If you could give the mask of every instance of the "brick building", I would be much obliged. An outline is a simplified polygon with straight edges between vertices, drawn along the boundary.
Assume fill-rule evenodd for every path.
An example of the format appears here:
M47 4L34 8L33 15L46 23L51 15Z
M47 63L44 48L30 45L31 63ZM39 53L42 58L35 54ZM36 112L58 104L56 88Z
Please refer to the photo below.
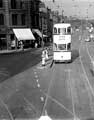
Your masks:
M5 49L9 49L10 47L11 41L14 39L13 28L28 28L37 27L38 29L39 25L39 2L41 1L37 0L0 0L0 48Z

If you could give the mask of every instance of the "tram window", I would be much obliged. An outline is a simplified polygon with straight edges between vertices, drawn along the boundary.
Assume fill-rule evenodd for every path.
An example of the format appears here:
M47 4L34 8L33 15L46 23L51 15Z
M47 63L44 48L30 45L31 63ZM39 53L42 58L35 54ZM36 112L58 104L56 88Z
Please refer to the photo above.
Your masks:
M57 28L55 26L54 30L54 34L57 34Z
M60 28L58 28L58 32L60 35Z
M71 27L68 27L67 30L67 34L71 34Z
M58 44L58 50L66 50L66 44Z
M62 28L61 31L61 32L64 36L66 33L66 28Z
M68 43L67 46L67 50L71 50L71 43Z

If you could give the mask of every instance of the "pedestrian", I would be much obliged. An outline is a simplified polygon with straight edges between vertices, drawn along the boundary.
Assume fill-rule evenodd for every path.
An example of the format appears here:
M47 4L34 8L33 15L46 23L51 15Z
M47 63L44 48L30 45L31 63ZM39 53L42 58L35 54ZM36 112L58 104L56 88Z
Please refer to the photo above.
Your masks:
M35 48L39 47L38 46L37 41L35 44Z
M46 47L45 52L45 56L48 61L49 56L48 58L48 49Z
M45 66L46 64L46 60L45 62L46 58L45 51L44 49L42 52L42 66Z
M23 48L23 42L21 41L20 40L21 50L25 50Z

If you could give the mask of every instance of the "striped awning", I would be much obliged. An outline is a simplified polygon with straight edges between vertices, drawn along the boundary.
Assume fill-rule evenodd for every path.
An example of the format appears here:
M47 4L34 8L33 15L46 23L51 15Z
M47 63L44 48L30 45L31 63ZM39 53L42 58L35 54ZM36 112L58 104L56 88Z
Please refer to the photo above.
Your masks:
M15 29L13 29L13 31L16 37L19 41L22 40L35 40L35 37L33 35L32 30L31 32L30 28L25 28L19 29L21 28L17 29L19 28Z

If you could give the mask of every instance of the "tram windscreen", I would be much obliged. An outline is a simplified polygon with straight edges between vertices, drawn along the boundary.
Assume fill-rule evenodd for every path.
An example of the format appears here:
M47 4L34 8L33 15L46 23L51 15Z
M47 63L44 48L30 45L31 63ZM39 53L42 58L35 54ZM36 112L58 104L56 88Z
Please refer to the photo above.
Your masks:
M66 50L66 44L58 44L58 50Z

